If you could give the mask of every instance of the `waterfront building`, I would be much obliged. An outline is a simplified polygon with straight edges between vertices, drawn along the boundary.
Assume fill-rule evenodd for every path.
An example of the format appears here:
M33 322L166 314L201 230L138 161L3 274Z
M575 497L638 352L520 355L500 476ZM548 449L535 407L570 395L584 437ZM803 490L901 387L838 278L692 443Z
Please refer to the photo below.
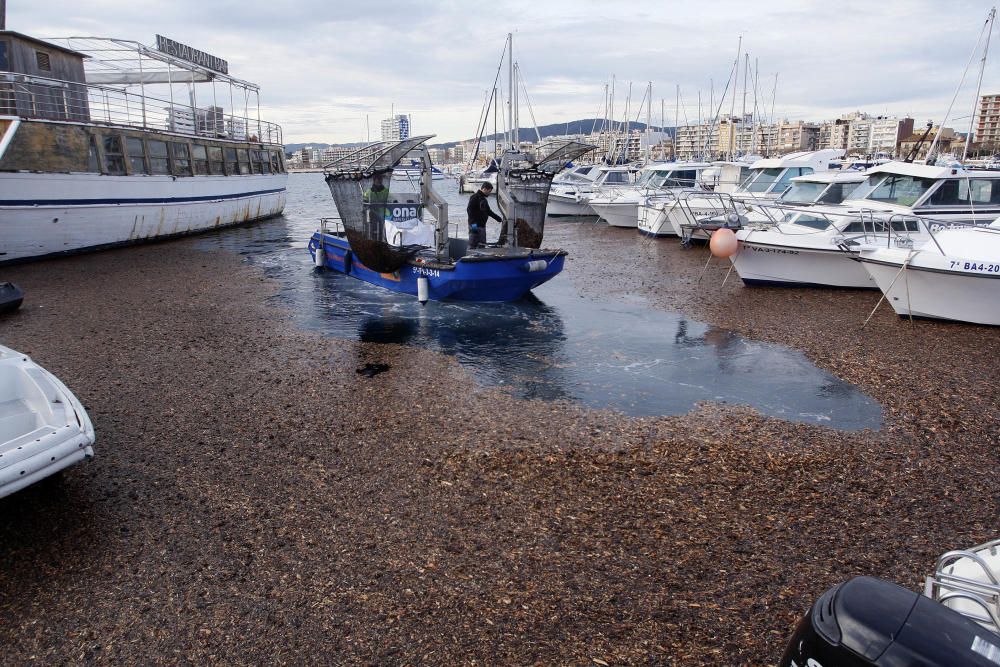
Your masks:
M912 150L920 144L913 157L914 161L926 160L931 146L936 136L940 132L940 138L935 149L935 155L960 154L963 149L966 135L955 132L952 128L935 126L921 143L924 132L917 132L903 138L899 146L899 158L907 158Z
M410 117L407 115L398 114L381 121L381 139L384 141L398 141L410 138L411 134Z
M1000 94L981 95L975 138L979 144L982 151L992 153L1000 152Z

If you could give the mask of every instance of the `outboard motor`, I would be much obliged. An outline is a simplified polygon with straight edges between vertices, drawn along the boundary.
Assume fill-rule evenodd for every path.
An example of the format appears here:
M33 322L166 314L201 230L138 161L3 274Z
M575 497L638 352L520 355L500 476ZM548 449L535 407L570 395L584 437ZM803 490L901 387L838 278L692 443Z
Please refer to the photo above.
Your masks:
M870 577L858 577L832 588L822 595L800 621L780 661L780 667L949 667L966 666L997 667L1000 663L1000 636L962 615L931 599L887 581Z

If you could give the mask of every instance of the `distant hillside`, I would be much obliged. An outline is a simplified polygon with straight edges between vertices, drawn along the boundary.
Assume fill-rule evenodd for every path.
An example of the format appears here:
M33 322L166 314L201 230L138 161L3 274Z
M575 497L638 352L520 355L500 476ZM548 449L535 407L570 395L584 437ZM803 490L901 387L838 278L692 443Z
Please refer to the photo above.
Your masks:
M593 131L599 131L605 121L601 119L588 118L562 123L557 123L539 126L538 131L542 138L572 134L588 135ZM306 142L304 143L290 143L285 145L285 150L288 155L308 146L321 149L331 146L359 146L358 142L335 144L316 142ZM520 140L526 142L533 142L537 139L534 127L520 128L519 135ZM450 148L462 142L455 141L428 145L431 147L440 148ZM675 128L667 127L650 126L652 131L663 131L673 136ZM485 140L503 139L503 132L484 136ZM645 130L645 123L635 122L630 124L631 129ZM474 136L463 141L474 140ZM616 123L614 127L619 127L620 123ZM494 129L490 126L487 130Z

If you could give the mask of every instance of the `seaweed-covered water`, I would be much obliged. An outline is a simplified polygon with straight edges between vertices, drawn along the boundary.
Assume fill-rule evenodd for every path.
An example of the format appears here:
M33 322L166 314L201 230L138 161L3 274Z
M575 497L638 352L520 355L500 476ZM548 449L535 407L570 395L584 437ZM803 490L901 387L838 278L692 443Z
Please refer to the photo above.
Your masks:
M288 205L284 216L250 227L227 230L200 238L200 244L238 250L282 284L280 298L294 309L301 326L335 337L418 346L452 355L483 384L506 387L524 398L572 400L591 407L615 409L630 415L681 414L702 400L750 405L765 414L792 421L819 423L842 429L879 428L882 408L874 399L812 364L802 353L781 346L751 340L678 314L649 309L642 301L606 302L584 297L575 291L569 275L560 275L520 302L503 304L430 303L421 307L414 298L391 292L335 272L314 269L305 245L319 217L331 214L332 203L319 174L292 174L289 179ZM434 184L452 202L452 222L462 222L465 200L452 180Z

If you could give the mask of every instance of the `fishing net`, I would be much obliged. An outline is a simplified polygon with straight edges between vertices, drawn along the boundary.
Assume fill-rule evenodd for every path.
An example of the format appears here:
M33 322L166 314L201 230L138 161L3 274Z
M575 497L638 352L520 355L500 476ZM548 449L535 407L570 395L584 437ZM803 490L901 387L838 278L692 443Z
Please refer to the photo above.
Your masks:
M547 200L552 179L568 162L596 148L590 145L572 141L542 143L535 151L508 152L503 157L498 178L498 203L505 220L514 220L514 232L513 245L528 248L540 248L543 239ZM506 241L506 226L500 237L501 244Z
M338 211L352 252L358 260L370 269L381 272L395 272L424 246L403 243L404 235L397 230L420 222L422 215L422 207L418 194L407 188L402 192L393 192L393 169L407 153L426 141L430 137L415 137L404 141L378 142L364 146L356 151L325 166L325 178ZM388 237L387 229L392 230L393 239Z

